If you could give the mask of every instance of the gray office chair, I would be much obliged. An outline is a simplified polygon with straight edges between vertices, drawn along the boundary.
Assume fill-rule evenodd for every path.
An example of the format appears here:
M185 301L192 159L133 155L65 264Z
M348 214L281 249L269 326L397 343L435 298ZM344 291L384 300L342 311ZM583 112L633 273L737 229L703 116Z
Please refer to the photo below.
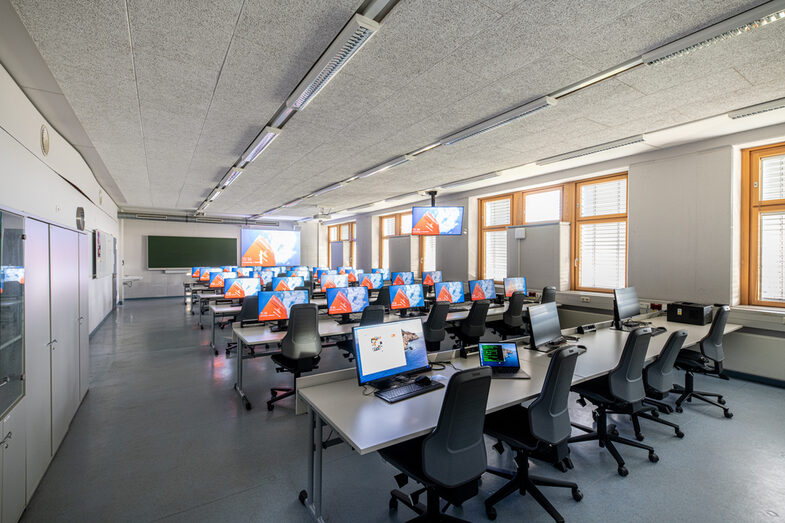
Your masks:
M294 374L295 384L297 379L304 372L315 370L320 359L321 343L318 327L318 307L314 304L295 304L290 309L287 333L281 342L281 353L272 356L273 362L278 365L275 372L290 372ZM276 402L294 394L295 390L293 385L293 388L271 387L271 399L267 401L268 410L273 410Z
M379 289L376 299L373 304L376 305L382 305L386 311L389 311L391 307L391 303L389 291L389 286L384 286Z
M384 323L385 312L383 306L379 305L369 305L363 310L359 325L362 326L374 325ZM350 362L354 360L354 340L350 337L350 339L338 341L336 345L340 350L344 351L344 357L349 359Z
M441 343L444 339L446 335L446 319L449 313L450 304L446 302L435 302L431 308L428 318L423 324L423 330L427 351L436 351L440 350Z
M569 393L577 358L580 353L576 346L562 349L552 355L542 389L537 398L527 406L517 405L486 416L484 433L508 445L515 453L516 471L510 471L488 466L489 473L508 479L507 483L485 500L486 514L491 520L496 518L495 504L516 491L523 495L528 492L555 520L563 522L563 518L536 486L546 486L570 488L574 499L579 502L583 496L576 483L533 476L529 474L529 458L550 460L553 448L566 441L572 434L568 406ZM493 447L501 453L504 448L498 444Z
M503 314L502 320L493 322L489 325L506 340L508 336L524 336L524 330L523 306L526 299L526 294L522 291L515 291L510 297L508 307Z
M478 343L480 338L485 335L487 314L490 306L490 300L478 300L473 302L467 317L461 321L459 327L452 330L453 334L452 337L457 338L458 343L455 345L460 347L463 355L465 355L466 347Z
M386 461L402 472L395 477L399 488L391 491L390 510L396 510L399 501L422 516L410 521L464 521L440 512L439 499L444 499L451 505L460 505L478 493L479 480L488 465L483 434L483 426L492 373L489 368L474 368L453 374L447 386L436 428L430 434L383 449L378 452ZM408 483L408 477L425 486L410 496L399 490ZM425 507L418 503L419 496L426 491L427 501Z
M616 461L618 465L617 471L619 475L626 476L628 472L624 461L613 443L623 444L647 450L650 461L656 463L659 459L652 447L620 436L615 426L607 427L607 414L634 414L651 408L642 406L645 395L643 380L643 367L651 335L651 327L643 327L629 333L618 364L608 375L598 377L573 387L573 391L580 395L579 403L585 407L587 399L596 406L593 416L596 420L597 430L573 423L573 426L588 433L568 439L570 443L597 440L600 446L606 448Z
M680 397L676 400L676 412L682 412L682 405L685 400L689 402L694 398L723 409L724 417L729 418L733 417L722 395L717 393L694 390L694 374L698 373L726 380L730 379L724 372L723 364L724 356L722 341L730 310L729 305L723 305L717 310L708 334L699 343L700 353L687 349L680 351L675 363L676 368L685 371L685 386L674 384L671 392L680 393ZM709 397L716 397L717 401L710 400Z
M258 295L254 295L243 298L241 310L235 321L239 321L242 327L250 323L257 323L259 314L258 307ZM237 348L237 342L228 342L225 351L227 357L232 350ZM215 355L218 355L218 351L215 347Z
M543 288L541 299L541 303L556 302L556 288L553 286L547 286Z

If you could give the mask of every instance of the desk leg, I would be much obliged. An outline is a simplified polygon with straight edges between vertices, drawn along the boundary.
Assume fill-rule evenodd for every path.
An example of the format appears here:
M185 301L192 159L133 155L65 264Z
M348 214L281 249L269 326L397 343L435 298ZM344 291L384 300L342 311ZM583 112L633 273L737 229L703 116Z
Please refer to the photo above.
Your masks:
M236 356L237 360L237 368L236 377L237 381L234 386L235 389L239 395L246 410L251 410L252 406L245 394L243 390L243 380L242 376L243 368L243 356L245 344L240 340L238 338L237 352Z
M321 440L324 423L321 417L309 406L309 422L310 428L308 445L309 443L308 453L309 457L308 470L308 491L302 490L299 495L299 499L306 507L316 522L321 523L325 523L321 512L322 498L322 449ZM307 499L309 491L311 494L311 499Z
M215 312L213 312L211 318L212 318L211 323L211 339L210 346L214 351L214 355L217 356L218 352L215 345L215 330L216 316Z
M198 316L198 324L200 329L203 329L202 317L203 315L202 309L203 309L202 299L198 299L198 309L199 307Z

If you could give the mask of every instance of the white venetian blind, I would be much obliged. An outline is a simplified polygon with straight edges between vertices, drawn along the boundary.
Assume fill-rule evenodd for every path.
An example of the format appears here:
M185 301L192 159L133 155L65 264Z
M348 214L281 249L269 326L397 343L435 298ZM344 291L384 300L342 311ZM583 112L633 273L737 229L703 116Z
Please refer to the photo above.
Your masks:
M485 258L484 275L485 279L503 280L507 274L507 232L503 230L501 231L486 231L484 234L484 254Z
M511 222L511 202L510 198L500 199L501 200L486 201L484 205L484 226L489 227L503 225L509 225Z
M425 271L432 271L436 270L435 254L436 236L424 236L423 269Z
M349 240L350 232L350 225L348 224L342 224L340 228L340 239L343 241Z
M540 222L545 221L559 221L561 218L561 189L550 191L538 192L525 195L524 207L526 223Z
M618 222L586 223L580 224L580 239L579 270L580 286L586 288L611 289L625 287L626 253L626 224L623 220Z
M785 199L785 155L779 155L763 158L761 160L761 190L760 201Z
M383 249L382 247L383 255L382 264L382 268L389 268L389 240L385 238L385 239L382 240L383 244Z
M406 214L401 216L401 229L400 234L403 235L411 234L412 226L412 214Z
M391 217L387 218L382 218L382 235L385 236L395 235L395 217Z
M329 240L330 242L335 241L337 241L337 234L338 230L337 227L330 227L329 230Z
M785 212L775 212L760 214L760 222L759 226L760 236L760 295L762 300L785 302Z
M605 182L582 185L580 193L580 217L590 217L614 214L622 214L626 213L626 178L622 178Z

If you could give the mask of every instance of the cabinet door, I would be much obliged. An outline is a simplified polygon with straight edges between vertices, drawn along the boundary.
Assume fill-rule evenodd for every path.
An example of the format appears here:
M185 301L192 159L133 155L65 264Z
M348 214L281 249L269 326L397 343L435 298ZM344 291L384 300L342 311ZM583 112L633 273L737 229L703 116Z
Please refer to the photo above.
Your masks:
M2 422L2 437L7 439L1 450L3 455L2 462L2 522L17 522L21 516L26 504L25 492L26 488L26 470L25 457L26 453L25 420L25 400L15 406Z
M91 268L92 264L91 255L91 248L89 237L84 234L79 234L78 238L79 248L79 383L80 387L79 392L79 401L81 402L87 392L89 385L90 370L89 363L89 318L88 313L89 301L88 294L89 290L88 285L91 275Z
M26 347L25 360L26 392L25 399L27 435L27 495L31 497L43 476L50 462L52 454L51 427L51 412L50 351L49 343L51 339L50 320L49 226L37 220L27 219L25 226L26 233L25 248L26 270L25 293L25 333Z
M77 410L79 393L79 304L78 233L50 225L50 273L52 342L51 346L52 454L55 454L67 431L71 420Z

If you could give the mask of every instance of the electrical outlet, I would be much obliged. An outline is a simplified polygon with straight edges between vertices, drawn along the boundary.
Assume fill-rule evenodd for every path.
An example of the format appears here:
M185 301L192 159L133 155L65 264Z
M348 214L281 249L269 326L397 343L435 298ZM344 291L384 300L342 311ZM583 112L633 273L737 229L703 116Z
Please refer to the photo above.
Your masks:
M580 298L582 303L590 303L591 299L590 296L581 296Z

